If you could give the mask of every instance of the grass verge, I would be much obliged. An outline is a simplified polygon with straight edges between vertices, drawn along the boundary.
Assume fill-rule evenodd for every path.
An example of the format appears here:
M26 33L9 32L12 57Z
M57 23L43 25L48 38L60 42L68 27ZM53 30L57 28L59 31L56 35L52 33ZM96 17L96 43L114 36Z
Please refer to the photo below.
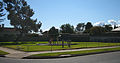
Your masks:
M97 42L71 42L71 44L78 44L76 45L71 45L71 47L69 48L68 46L64 46L64 48L61 47L63 46L57 46L43 45L36 45L38 44L47 43L48 45L48 42L47 41L43 42L18 42L21 44L15 45L10 45L14 43L12 42L4 42L0 44L4 47L6 47L14 49L28 52L39 51L50 51L52 49L53 50L60 50L67 49L72 49L85 48L98 47L112 46L119 46L120 44L120 43L111 43ZM60 41L60 43L61 43L61 42ZM9 44L9 45L8 46L8 44ZM51 48L51 47L52 47L53 48Z
M77 51L66 52L62 52L50 53L37 54L26 57L29 58L33 58L31 59L36 58L50 58L54 57L57 58L58 56L58 58L62 55L70 55L70 57L75 56L85 55L92 54L102 53L106 52L119 51L120 51L120 47L115 47L117 48L111 48L99 49L91 50Z
M10 53L5 52L0 50L0 55L5 55Z

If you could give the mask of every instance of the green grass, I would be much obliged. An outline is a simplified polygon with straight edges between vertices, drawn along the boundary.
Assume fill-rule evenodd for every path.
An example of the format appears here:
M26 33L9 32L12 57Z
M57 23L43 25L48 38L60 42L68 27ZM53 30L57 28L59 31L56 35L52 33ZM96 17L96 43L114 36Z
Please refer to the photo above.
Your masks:
M4 47L13 48L14 49L18 49L24 51L47 51L51 50L51 46L47 45L42 46L44 45L37 45L35 44L44 43L49 43L47 42L19 42L19 45L1 45ZM98 47L109 46L113 46L120 45L120 43L110 43L96 42L72 42L70 43L75 43L78 45L71 45L71 48L70 48L67 46L66 45L63 49L62 46L52 46L52 50L58 50L65 49L69 49L82 48L94 47ZM20 46L20 49L17 47ZM11 43L13 43L12 41ZM4 43L5 43L5 42L4 41Z
M4 55L8 54L8 53L0 50L0 55Z
M109 48L101 49L91 50L79 51L66 52L62 52L52 53L46 53L40 54L30 55L33 56L39 56L37 57L42 56L57 56L71 54L69 55L82 54L93 53L102 52L109 51L113 51L120 50L120 47L115 47L117 48Z

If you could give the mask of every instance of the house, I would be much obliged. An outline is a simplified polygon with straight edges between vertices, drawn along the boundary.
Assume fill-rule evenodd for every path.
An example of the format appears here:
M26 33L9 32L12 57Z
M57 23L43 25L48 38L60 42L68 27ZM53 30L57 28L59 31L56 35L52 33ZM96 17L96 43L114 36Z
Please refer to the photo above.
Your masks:
M113 29L112 32L119 32L120 34L120 27Z
M112 30L110 31L112 32L107 32L103 34L102 34L99 36L92 36L90 37L90 41L103 42L120 42L120 27L119 27L117 28L116 28Z
M4 24L3 24L1 25L0 26L0 37L9 36L17 35L21 33L14 28L6 27L4 27Z

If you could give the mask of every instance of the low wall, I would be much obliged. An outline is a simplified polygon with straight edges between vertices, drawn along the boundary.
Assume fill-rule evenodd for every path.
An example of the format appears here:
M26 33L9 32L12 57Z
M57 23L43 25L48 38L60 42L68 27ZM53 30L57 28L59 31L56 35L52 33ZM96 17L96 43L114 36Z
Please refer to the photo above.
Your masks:
M120 37L106 36L108 37L102 36L91 36L90 39L90 41L95 42L120 42Z
M90 36L78 35L75 35L67 37L68 39L66 40L70 40L76 42L120 42L120 37L108 36ZM37 37L23 37L19 38L18 42L19 41L49 41L49 37L44 36L41 36ZM16 36L11 36L13 35L9 36L0 37L0 42L2 42L15 41L16 40ZM60 39L61 40L64 38Z

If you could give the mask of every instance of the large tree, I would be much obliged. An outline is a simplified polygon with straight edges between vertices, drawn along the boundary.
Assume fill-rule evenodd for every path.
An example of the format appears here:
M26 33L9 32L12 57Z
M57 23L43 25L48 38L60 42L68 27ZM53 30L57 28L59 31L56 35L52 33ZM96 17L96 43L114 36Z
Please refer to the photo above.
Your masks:
M73 26L69 24L63 24L62 26L61 24L60 31L63 33L74 33L74 26Z
M49 37L52 39L56 39L57 38L59 34L58 29L57 30L54 26L51 28L50 29L48 32Z
M30 18L34 15L33 9L30 8L30 4L29 6L25 0L3 0L6 5L6 7L5 7L8 13L9 13L7 17L8 19L9 21L10 19L10 24L16 28L16 29L20 31L21 34L25 33L32 32L32 31L37 32L41 26L41 22L37 23L36 24L37 20L38 19L34 20Z
M93 35L101 35L101 34L106 32L106 29L103 27L99 26L95 26L90 29L90 34Z
M83 31L84 29L85 24L83 23L78 23L76 29L76 31Z
M4 9L3 2L0 1L0 22L1 22L5 19L1 18L1 17L5 15L3 12Z
M48 35L50 39L49 44L53 44L51 43L55 44L54 39L55 41L58 37L59 35L58 28L57 30L54 26L51 28L50 29L48 32ZM53 41L53 42L52 43L52 41ZM57 43L58 43L58 42L57 41Z
M23 37L26 33L31 32L37 32L40 28L42 24L39 20L39 23L37 23L37 19L35 19L35 20L31 18L34 14L34 13L33 9L30 8L30 4L29 6L25 0L3 0L5 4L5 9L6 9L8 13L7 17L9 21L10 19L10 24L20 32L20 35L17 36L16 41L21 37Z
M109 25L104 25L105 28L107 32L111 31L113 29L112 26L113 25L107 24Z
M84 33L90 33L90 30L93 26L91 22L87 22L86 26L85 24L85 29Z
M85 26L85 30L92 28L93 26L91 22L87 22L87 24Z

